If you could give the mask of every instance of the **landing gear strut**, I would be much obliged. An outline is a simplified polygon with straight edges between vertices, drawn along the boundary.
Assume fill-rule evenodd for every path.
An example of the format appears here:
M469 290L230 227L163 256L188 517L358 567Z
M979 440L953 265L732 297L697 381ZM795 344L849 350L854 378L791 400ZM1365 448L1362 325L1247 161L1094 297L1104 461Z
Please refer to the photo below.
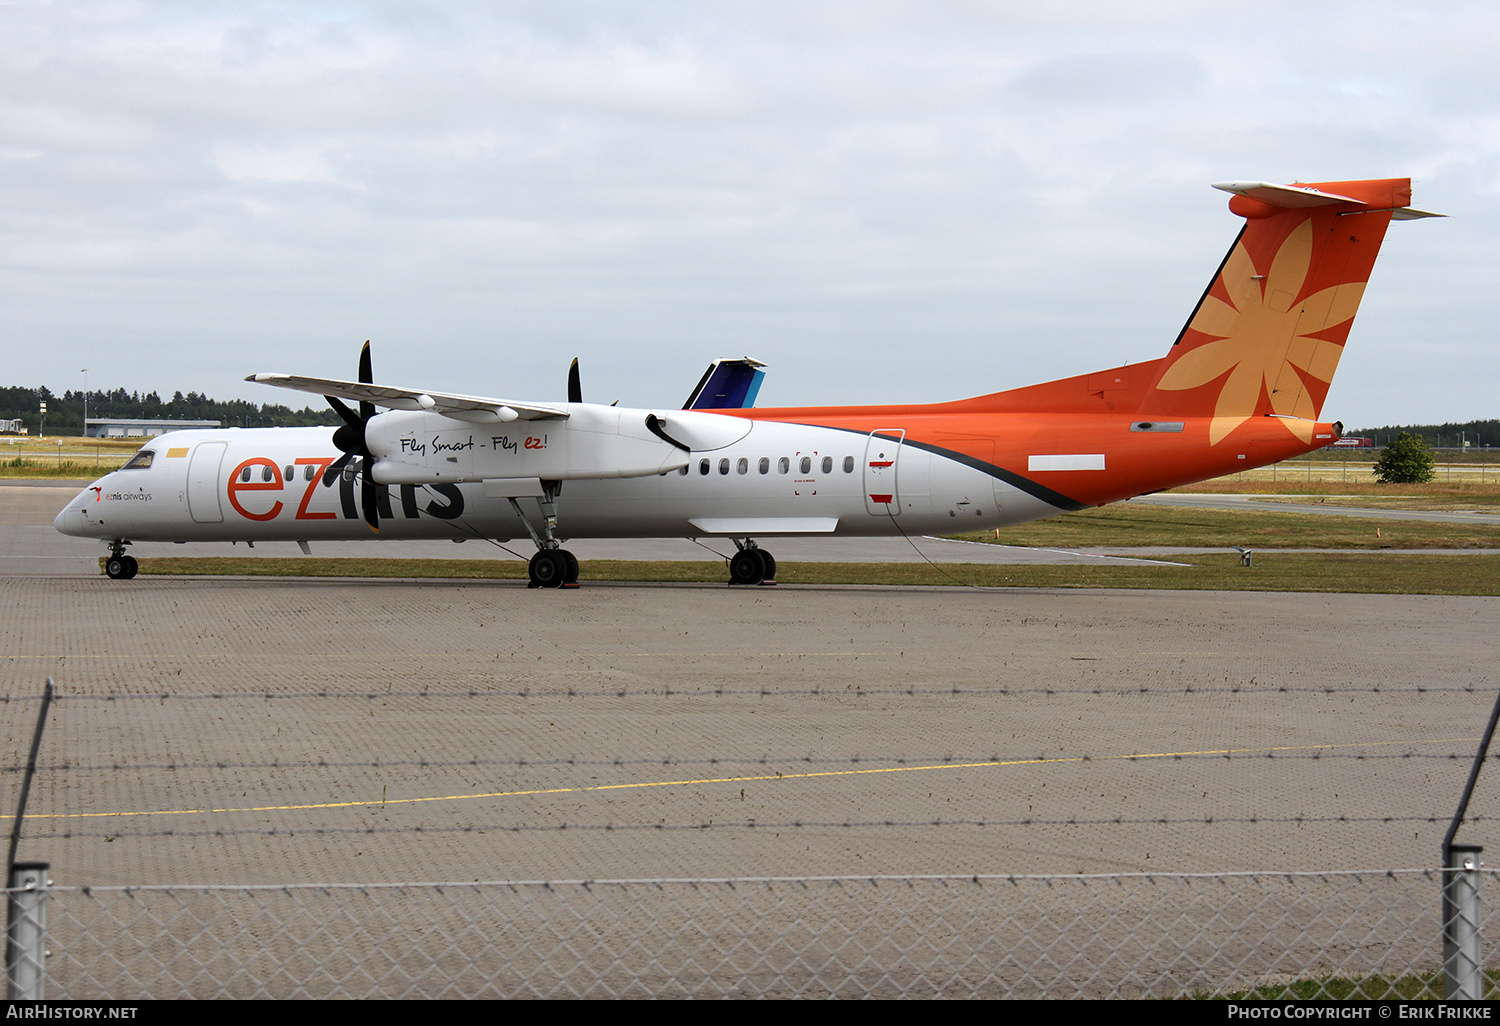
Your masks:
M775 585L776 560L769 552L758 547L754 540L747 537L743 543L736 539L732 539L739 551L731 558L729 564L731 585Z
M572 553L562 548L554 535L557 520L556 501L561 489L561 482L543 481L542 486L544 494L538 501L543 520L543 530L540 536L514 497L508 499L513 510L526 528L538 550L529 563L529 588L578 588L579 562Z
M134 578L138 572L138 564L135 558L125 554L125 545L129 543L121 539L115 539L110 546L110 554L105 563L105 572L109 578L117 580L126 580Z

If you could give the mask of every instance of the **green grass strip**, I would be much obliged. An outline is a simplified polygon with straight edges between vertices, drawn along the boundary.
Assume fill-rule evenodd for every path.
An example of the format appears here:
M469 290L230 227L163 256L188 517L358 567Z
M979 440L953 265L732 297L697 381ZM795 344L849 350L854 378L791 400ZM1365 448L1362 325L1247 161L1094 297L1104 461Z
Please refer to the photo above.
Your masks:
M1155 506L1125 503L1057 516L999 530L998 540L994 530L954 535L966 540L1021 546L1075 548L1158 546L1210 547L1383 549L1388 548L1500 548L1500 526L1285 512L1234 511Z
M1426 973L1410 973L1399 976L1375 974L1360 977L1322 976L1301 979L1283 984L1267 984L1244 990L1215 995L1219 999L1239 1001L1334 1000L1364 999L1369 1000L1443 1000L1443 978L1440 971ZM1500 996L1500 973L1488 969L1483 972L1485 999L1494 1000Z
M0 479L31 480L71 479L76 480L91 480L117 468L123 461L112 460L98 466L91 457L74 461L40 463L9 461L0 463Z

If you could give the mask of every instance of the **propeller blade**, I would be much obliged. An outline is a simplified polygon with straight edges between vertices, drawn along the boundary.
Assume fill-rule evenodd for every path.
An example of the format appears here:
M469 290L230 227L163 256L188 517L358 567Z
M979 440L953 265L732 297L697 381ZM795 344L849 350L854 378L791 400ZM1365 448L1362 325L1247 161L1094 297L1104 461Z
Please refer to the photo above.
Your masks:
M364 519L373 532L379 533L378 520L377 487L370 474L372 460L367 457L361 460L361 502Z
M348 406L337 397L324 395L325 399L335 410L346 423L352 427L362 430L362 422L359 416Z
M354 457L354 453L345 453L328 467L323 474L322 483L323 487L330 487L344 468Z
M336 396L324 395L327 401L344 423L334 431L332 442L344 454L332 463L323 474L322 483L328 488L354 457L361 457L360 472L362 478L361 495L364 518L373 531L378 531L378 515L376 485L370 478L371 454L365 440L365 431L368 423L377 413L375 405L365 401L360 401L358 414ZM373 384L370 344L367 339L361 351L358 375L361 383Z
M575 356L570 367L568 378L568 402L573 403L583 403L582 395L579 365L579 360Z
M373 384L373 378L370 343L368 339L362 348L359 360L359 369L358 380L365 384ZM367 420L375 415L376 409L373 404L361 401L359 405L360 419Z

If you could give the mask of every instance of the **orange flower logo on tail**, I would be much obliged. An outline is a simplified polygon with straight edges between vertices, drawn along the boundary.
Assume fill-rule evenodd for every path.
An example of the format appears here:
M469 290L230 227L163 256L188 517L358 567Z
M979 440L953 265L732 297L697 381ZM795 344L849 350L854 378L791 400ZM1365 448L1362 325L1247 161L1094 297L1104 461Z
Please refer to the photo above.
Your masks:
M1212 338L1173 360L1155 386L1172 392L1201 387L1227 374L1216 399L1210 429L1210 444L1217 444L1258 411L1263 393L1269 396L1270 413L1290 418L1282 423L1304 442L1310 441L1323 396L1334 374L1344 345L1318 336L1353 319L1365 289L1365 282L1349 282L1326 287L1297 302L1306 285L1314 254L1312 219L1304 219L1283 241L1267 274L1259 274L1243 240L1236 244L1219 278L1232 303L1208 294L1187 328Z

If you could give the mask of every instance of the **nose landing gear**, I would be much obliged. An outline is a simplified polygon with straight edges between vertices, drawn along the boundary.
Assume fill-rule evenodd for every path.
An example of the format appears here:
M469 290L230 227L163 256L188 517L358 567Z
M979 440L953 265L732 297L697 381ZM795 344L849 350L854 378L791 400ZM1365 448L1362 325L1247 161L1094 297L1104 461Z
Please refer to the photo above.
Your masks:
M129 543L121 539L115 539L110 546L110 554L105 563L105 572L108 577L115 580L126 580L134 578L137 574L139 569L137 560L132 556L125 554L125 545Z

